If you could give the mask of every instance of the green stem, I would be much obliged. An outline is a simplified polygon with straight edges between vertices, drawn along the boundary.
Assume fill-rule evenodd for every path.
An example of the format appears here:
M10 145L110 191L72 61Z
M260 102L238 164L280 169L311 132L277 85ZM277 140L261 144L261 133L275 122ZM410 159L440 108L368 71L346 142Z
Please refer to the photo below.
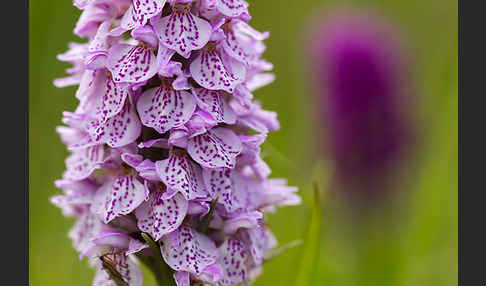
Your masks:
M160 248L150 236L146 233L140 233L149 246L153 254L152 258L150 262L142 260L145 264L151 265L150 269L151 268L155 275L157 282L159 286L177 286L172 276L170 269L163 259Z
M216 197L216 198L211 204L209 212L204 216L200 224L197 228L198 231L202 233L206 233L207 229L208 230L215 208L218 201L219 197Z

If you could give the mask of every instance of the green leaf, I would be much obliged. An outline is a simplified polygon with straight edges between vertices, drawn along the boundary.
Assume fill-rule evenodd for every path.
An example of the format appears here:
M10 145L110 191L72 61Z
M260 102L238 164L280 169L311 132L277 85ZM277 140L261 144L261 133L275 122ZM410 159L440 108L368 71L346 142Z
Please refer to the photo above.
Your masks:
M200 224L197 228L198 231L202 233L204 233L208 230L214 211L215 207L218 201L219 197L216 197L216 198L211 204L209 212L204 216Z
M321 211L320 194L318 185L314 182L314 199L311 219L306 238L304 241L304 249L300 260L301 262L297 273L296 280L294 285L303 286L311 285L312 281L312 276L315 270L319 258L321 235L322 220L321 215Z
M159 286L177 286L173 278L171 269L168 266L163 259L160 249L159 245L146 233L141 233L143 238L147 243L152 251L153 256L151 262L143 261L146 264L152 265L152 269L155 275L157 282Z

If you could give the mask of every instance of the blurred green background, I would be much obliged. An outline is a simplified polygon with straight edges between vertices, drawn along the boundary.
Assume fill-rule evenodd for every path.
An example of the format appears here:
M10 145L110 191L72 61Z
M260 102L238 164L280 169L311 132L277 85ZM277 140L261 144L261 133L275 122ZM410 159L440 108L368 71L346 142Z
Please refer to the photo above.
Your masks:
M250 0L251 25L261 31L271 31L264 57L274 63L277 80L254 94L263 104L264 108L277 111L282 129L270 135L263 148L265 159L273 169L273 177L288 177L289 184L298 186L304 201L301 206L282 208L267 218L281 246L297 239L304 239L307 243L294 247L265 263L263 274L254 285L351 285L457 285L457 231L457 143L458 139L457 118L457 2L451 0L335 1L302 0L296 1L268 0L260 1ZM343 3L371 6L398 24L414 57L414 84L418 101L416 127L421 135L420 145L416 152L417 162L410 168L404 205L399 211L378 214L377 218L358 227L351 226L333 210L333 202L323 198L323 211L318 211L321 229L308 235L312 218L312 200L311 181L317 176L320 181L326 175L316 171L317 160L312 147L316 144L311 115L312 98L307 77L305 33L311 16L316 12ZM30 0L30 93L29 100L30 124L29 257L30 285L90 285L94 274L85 261L79 261L67 234L74 221L62 217L60 210L49 203L49 197L60 192L53 183L63 172L65 159L68 153L55 132L55 127L61 124L61 111L66 110L72 111L77 104L74 87L58 89L51 84L54 78L63 76L68 64L57 61L56 55L66 50L69 41L80 41L71 32L80 13L69 0ZM144 285L154 285L152 277L146 275Z

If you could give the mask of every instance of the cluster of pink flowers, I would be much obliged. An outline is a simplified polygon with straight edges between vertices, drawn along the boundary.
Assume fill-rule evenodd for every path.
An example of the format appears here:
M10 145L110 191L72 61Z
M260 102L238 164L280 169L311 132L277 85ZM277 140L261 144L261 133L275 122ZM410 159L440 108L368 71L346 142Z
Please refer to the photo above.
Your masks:
M277 243L264 221L263 213L281 205L293 205L301 202L295 187L289 187L284 179L269 179L270 169L260 157L260 147L269 132L279 128L276 113L264 110L253 98L252 91L273 81L272 64L260 58L265 49L263 41L269 34L256 31L249 24L248 4L241 0L76 0L73 4L83 11L73 33L90 40L86 43L71 43L69 50L57 58L72 64L68 77L55 80L57 86L79 85L76 96L80 103L74 112L63 112L63 124L56 129L72 154L66 160L66 171L56 185L64 194L52 198L52 202L61 208L66 216L76 217L76 222L69 234L80 257L89 257L91 264L97 271L93 285L142 285L142 276L138 263L148 257L153 260L161 256L177 285L226 285L245 284L256 277L267 254ZM160 253L152 253L151 241L160 249Z

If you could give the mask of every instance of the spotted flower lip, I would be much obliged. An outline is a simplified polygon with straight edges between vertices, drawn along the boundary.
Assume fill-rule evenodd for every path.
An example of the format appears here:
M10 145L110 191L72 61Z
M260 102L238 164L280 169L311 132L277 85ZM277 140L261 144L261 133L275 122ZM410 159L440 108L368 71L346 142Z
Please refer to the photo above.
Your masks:
M51 202L76 221L69 235L80 258L87 257L97 272L92 285L142 285L143 277L137 261L150 256L169 270L165 277L180 285L246 285L256 277L268 252L276 246L276 241L265 221L265 212L274 210L276 206L295 205L301 203L296 188L287 186L286 180L270 178L271 170L260 156L261 146L271 131L278 130L280 126L275 112L264 110L251 93L274 80L272 64L261 59L265 46L262 41L269 36L268 32L259 32L249 25L248 2L241 0L142 0L74 0L74 5L82 11L73 33L88 39L85 44L70 43L68 51L58 56L59 60L71 63L73 67L67 70L68 77L54 80L57 87L79 85L76 95L80 105L72 112L64 112L62 122L66 125L56 129L71 153L65 160L66 170L55 184L63 193L53 197Z

